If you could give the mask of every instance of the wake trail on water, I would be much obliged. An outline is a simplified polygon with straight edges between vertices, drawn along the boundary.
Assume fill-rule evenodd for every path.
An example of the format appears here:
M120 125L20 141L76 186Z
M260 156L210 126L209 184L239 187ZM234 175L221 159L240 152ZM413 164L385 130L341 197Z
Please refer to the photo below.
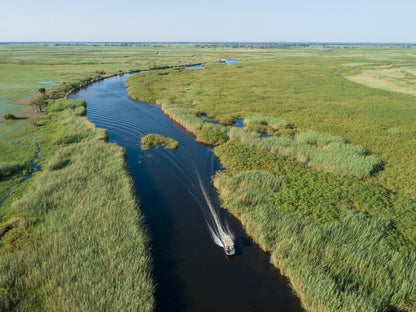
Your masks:
M196 172L198 180L206 205L209 209L210 213L207 218L205 215L205 220L211 233L212 238L217 245L221 247L225 247L225 244L223 240L225 236L229 236L233 240L233 236L229 228L228 224L224 221L222 222L212 202L202 181L198 172Z
M206 161L204 161L206 172L201 172L202 169L193 162L190 166L185 164L185 163L181 156L176 152L169 152L163 155L163 156L179 174L186 188L195 200L203 213L203 216L215 244L223 248L225 247L224 238L227 236L233 240L233 235L229 228L228 223L222 219L218 209L219 205L215 201L217 200L216 195L212 189L211 181L210 180L215 170L214 160L211 154L206 154Z

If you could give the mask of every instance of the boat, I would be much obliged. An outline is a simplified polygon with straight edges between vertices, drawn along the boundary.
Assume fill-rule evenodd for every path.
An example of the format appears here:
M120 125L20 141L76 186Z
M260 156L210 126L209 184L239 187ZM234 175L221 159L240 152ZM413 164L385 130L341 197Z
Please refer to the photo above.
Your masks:
M224 235L222 238L224 250L227 256L228 255L234 255L235 253L235 249L233 241L230 235Z

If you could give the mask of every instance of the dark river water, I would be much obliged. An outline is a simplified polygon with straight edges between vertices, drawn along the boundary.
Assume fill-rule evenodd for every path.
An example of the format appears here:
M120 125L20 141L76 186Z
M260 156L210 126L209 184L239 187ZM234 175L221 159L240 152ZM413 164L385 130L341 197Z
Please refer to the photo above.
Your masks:
M127 95L124 76L110 78L94 84L71 97L82 98L87 101L87 118L98 127L108 129L109 142L115 142L124 148L127 152L128 167L140 202L140 208L145 217L151 240L154 274L156 285L156 311L301 311L299 300L293 294L288 286L287 282L269 262L268 257L247 237L238 221L219 207L218 199L210 181L215 172L221 168L210 148L197 143L192 136L165 116L159 107L131 100ZM223 225L233 233L236 249L236 256L226 257L223 249L214 243L208 224L212 227L212 210L217 214ZM179 142L179 148L173 152L162 147L151 149L145 152L141 151L139 142L142 136L150 133L156 133L173 138Z

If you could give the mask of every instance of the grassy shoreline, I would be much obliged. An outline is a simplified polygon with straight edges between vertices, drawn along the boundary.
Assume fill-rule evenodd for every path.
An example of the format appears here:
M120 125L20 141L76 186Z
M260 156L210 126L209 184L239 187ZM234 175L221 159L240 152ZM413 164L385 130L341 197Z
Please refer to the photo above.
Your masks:
M340 201L333 215L316 214L312 209L306 214L295 210L286 202L278 199L281 195L284 199L291 191L293 180L292 175L284 175L282 170L269 168L278 168L282 161L280 157L272 157L264 152L245 147L234 140L213 149L226 169L214 178L214 184L219 193L222 206L238 218L243 225L247 234L271 255L270 261L288 278L307 311L385 311L390 305L404 311L413 311L416 294L412 286L416 281L416 257L414 251L402 251L393 245L403 238L401 234L395 232L395 222L384 217L371 214L358 212Z
M113 144L106 143L106 131L96 128L83 116L85 102L81 100L58 99L49 105L47 115L40 120L36 136L42 153L42 171L37 173L23 186L24 190L9 197L2 208L8 211L2 219L0 282L1 292L0 305L2 310L23 310L27 311L44 310L58 311L85 310L152 311L154 304L149 244L143 220L138 207L130 177L125 165L125 157L123 149Z
M98 81L120 74L118 70L107 72L100 70L90 70L93 74L75 73L68 82L62 82L59 87L48 88L50 98L46 113L21 128L14 125L22 121L12 121L0 126L10 128L0 142L2 147L1 164L1 191L16 184L25 176L29 162L33 159L32 147L39 146L41 151L38 163L42 170L24 183L16 186L0 208L0 310L5 311L70 311L75 310L154 311L154 288L148 238L144 221L139 209L130 177L126 167L124 150L116 145L106 143L107 132L97 128L84 117L86 103L81 100L67 100L65 96ZM6 95L17 98L26 91L24 85L15 96L6 89ZM124 69L122 73L138 71L135 69ZM30 64L26 74L30 76Z

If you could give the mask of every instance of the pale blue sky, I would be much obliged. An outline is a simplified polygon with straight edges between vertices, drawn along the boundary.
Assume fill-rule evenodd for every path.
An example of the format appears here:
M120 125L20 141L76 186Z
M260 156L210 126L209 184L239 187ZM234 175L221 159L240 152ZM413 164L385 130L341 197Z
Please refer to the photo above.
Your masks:
M214 0L201 2L184 0L175 1L159 0L83 0L64 1L60 0L0 0L0 41L218 41L317 42L416 42L416 0L349 0L341 1L318 0L314 1L300 0L285 1L253 0Z

